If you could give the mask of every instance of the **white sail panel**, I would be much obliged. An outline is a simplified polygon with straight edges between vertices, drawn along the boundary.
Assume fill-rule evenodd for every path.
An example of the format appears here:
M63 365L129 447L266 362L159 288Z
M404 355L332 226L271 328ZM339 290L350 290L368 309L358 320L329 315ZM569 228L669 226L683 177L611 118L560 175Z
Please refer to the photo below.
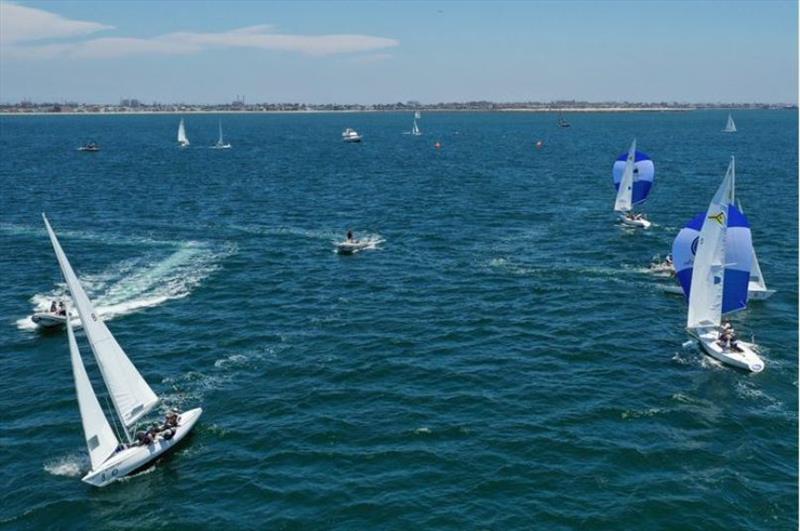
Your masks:
M725 177L708 208L698 240L692 274L687 323L687 328L695 328L720 325L721 321L725 268L725 242L728 220L728 206L733 202L735 162L732 158Z
M119 443L97 399L81 358L70 320L67 320L67 332L72 366L81 418L86 441L92 465L92 469L96 469L112 455Z
M64 277L82 322L84 330L120 420L128 427L155 407L159 400L117 342L102 320L98 318L92 305L67 259L46 217L42 215Z
M185 131L184 121L185 120L181 119L179 125L177 137L178 142L182 145L190 145Z
M629 212L632 208L633 173L634 169L636 148L636 140L634 139L629 149L625 167L623 174L617 193L614 210L618 212Z
M218 145L222 145L224 144L223 139L223 134L222 130L221 121L219 123L219 138L217 143Z
M731 114L729 113L726 125L724 132L736 132L737 130Z

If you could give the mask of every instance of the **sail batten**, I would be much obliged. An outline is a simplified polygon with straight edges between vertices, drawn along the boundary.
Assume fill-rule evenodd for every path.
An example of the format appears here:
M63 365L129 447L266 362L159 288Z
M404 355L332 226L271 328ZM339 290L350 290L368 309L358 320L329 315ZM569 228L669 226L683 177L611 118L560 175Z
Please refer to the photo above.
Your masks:
M98 318L91 302L82 287L46 217L42 215L57 258L74 303L82 322L85 333L121 423L128 428L157 405L160 400L135 367L102 320Z

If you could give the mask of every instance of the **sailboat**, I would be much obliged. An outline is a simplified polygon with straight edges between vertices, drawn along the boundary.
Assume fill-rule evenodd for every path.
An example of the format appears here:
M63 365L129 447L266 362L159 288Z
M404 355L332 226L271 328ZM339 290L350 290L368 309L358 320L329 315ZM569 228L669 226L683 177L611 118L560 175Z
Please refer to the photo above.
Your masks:
M737 130L731 114L729 113L727 120L726 126L723 130L723 132L732 133L737 132Z
M748 299L748 285L753 257L751 235L748 219L733 203L735 186L735 162L732 158L723 181L712 200L706 212L695 217L678 234L673 244L673 254L677 275L689 303L687 322L687 330L697 338L702 349L711 356L726 364L758 373L764 369L764 363L756 352L756 345L744 341L726 342L723 335L728 325L722 325L722 316L746 308Z
M753 245L752 250L752 265L748 285L748 299L757 300L766 300L776 291L767 288L754 247ZM737 204L739 211L744 213L740 203L737 199Z
M634 206L641 204L647 199L653 184L655 171L653 162L648 155L636 150L636 140L634 139L627 153L619 156L615 162L612 169L613 181L617 191L614 210L620 214L620 219L623 224L647 229L653 224L642 215L634 212Z
M571 126L571 124L564 119L563 116L562 112L559 111L559 115L557 123L559 127L564 128L572 127Z
M411 134L414 136L419 136L422 134L419 128L417 120L421 119L421 115L419 111L416 111L414 117L413 125L412 127Z
M223 139L223 135L222 131L221 120L219 122L219 136L218 140L214 146L211 147L214 149L229 149L232 147L230 143L226 144Z
M186 147L190 145L189 141L186 135L184 123L184 119L181 119L179 125L177 136L177 140L180 147Z
M131 436L131 428L158 405L159 399L130 360L102 320L98 318L94 307L83 289L44 213L44 221L61 270L81 319L86 336L114 407L114 414L126 438L121 443L100 405L87 374L75 338L71 320L66 320L71 361L84 433L92 468L81 480L99 488L142 468L179 443L192 429L202 412L200 407L169 417L163 428L155 432L137 434L137 443Z

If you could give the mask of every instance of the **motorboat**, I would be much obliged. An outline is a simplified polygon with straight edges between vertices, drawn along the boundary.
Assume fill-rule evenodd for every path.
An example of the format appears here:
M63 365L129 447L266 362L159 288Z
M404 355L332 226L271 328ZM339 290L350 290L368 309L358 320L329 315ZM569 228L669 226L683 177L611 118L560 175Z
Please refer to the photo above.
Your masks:
M351 128L348 128L343 131L342 136L343 141L347 143L357 143L362 141L362 136L358 132Z

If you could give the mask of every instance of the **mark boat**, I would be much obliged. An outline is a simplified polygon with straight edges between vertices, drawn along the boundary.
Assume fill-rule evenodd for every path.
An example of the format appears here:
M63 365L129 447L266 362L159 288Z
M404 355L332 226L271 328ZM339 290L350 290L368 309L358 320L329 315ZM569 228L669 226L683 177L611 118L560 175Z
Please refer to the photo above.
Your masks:
M92 140L93 141L90 141L84 145L78 148L78 151L83 152L98 152L100 151L100 147L98 143Z
M362 141L362 136L358 132L351 128L346 128L342 133L342 138L345 143L358 143Z

